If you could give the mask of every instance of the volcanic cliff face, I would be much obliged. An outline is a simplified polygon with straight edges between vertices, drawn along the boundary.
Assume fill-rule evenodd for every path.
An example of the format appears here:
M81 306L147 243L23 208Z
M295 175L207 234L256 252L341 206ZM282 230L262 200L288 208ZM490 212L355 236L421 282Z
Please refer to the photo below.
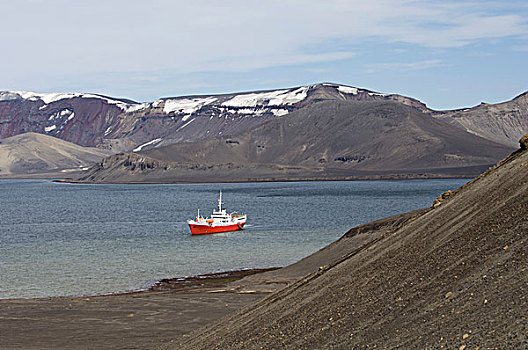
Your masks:
M0 137L5 138L29 132L34 132L56 137L83 146L102 146L111 140L104 140L112 128L125 123L120 116L132 105L132 101L113 99L96 95L71 93L61 94L37 94L29 92L0 92ZM129 148L134 144L130 143L124 147Z
M107 148L117 151L147 148L184 141L194 141L222 135L231 135L241 133L265 122L309 106L318 101L335 100L396 100L402 103L424 109L425 105L416 100L402 96L376 93L368 90L333 84L320 84L295 88L234 94L164 98L151 102L143 103L91 94L73 93L62 93L42 94L12 91L0 92L0 137L4 138L27 132L36 132L60 138L80 145Z
M302 270L303 264L313 272L257 303L212 325L195 331L172 344L167 344L167 348L189 349L332 348L381 348L385 349L406 348L526 348L528 316L526 312L528 293L528 216L528 138L524 139L521 148L495 167L445 198L440 204L420 211L363 225L353 229L331 246L296 264L296 270ZM322 264L315 272L310 265L315 260ZM331 251L340 255L330 256Z

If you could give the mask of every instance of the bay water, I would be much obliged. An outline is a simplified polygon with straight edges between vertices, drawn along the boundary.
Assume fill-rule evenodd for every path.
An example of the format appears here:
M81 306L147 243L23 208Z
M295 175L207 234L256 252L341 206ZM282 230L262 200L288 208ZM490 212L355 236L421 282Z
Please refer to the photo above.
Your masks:
M238 269L285 266L313 253L342 236L349 228L366 222L431 205L433 200L444 191L457 188L469 179L436 179L431 180L287 182L215 184L77 184L56 183L48 180L0 180L0 299L92 295L122 292L144 289L163 278L180 277ZM230 212L237 210L248 214L248 223L243 231L191 237L186 221L196 216L197 208L207 217L216 206L220 188L223 192L224 206Z

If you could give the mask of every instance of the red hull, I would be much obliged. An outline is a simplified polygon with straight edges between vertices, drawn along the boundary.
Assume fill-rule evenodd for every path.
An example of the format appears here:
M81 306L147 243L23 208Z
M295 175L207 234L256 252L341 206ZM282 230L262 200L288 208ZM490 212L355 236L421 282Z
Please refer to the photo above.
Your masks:
M235 231L243 229L243 227L245 223L240 223L242 224L237 224L222 226L215 226L203 225L189 224L190 229L192 235L207 234L225 232Z

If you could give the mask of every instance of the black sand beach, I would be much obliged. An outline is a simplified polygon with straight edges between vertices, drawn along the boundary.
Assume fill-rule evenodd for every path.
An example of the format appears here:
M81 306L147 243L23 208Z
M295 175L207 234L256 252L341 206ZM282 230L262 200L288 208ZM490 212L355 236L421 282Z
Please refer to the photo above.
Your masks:
M270 292L217 292L229 283L249 275L275 269L231 271L186 278L162 280L147 291L114 295L83 297L64 297L33 299L12 299L0 300L0 349L80 349L84 348L105 349L140 349L153 348L235 311L261 298Z

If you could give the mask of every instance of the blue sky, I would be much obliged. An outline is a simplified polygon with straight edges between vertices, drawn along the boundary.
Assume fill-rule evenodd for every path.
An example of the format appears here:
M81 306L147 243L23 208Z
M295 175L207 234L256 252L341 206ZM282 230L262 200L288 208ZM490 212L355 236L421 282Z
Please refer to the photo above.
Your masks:
M351 1L337 0L266 0L178 1L156 0L145 1L127 0L0 0L1 20L0 90L23 90L39 92L90 92L145 101L167 96L220 93L289 87L322 82L335 82L386 93L397 93L417 98L436 110L471 106L483 102L493 103L508 100L528 90L528 1L440 1L386 0Z

